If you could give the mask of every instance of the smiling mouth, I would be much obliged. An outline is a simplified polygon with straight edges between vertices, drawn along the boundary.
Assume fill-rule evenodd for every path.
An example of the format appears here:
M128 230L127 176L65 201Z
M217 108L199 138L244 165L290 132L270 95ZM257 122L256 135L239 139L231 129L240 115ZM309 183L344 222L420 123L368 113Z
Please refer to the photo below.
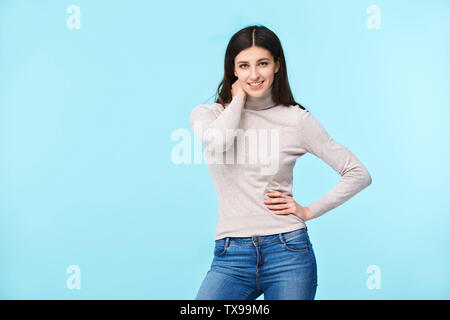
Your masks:
M264 81L265 80L259 82L255 82L258 84L257 85L253 85L253 83L247 83L252 87L257 87L263 83Z

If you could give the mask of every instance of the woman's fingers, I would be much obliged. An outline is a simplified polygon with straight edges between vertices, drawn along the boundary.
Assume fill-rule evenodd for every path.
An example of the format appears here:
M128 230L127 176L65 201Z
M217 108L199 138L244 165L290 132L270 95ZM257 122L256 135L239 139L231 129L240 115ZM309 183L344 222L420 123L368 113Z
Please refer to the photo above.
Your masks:
M274 209L284 209L290 207L290 204L286 204L288 203L284 204L266 204L266 207Z
M272 203L286 203L293 198L290 197L279 192L270 192L272 193L267 193L268 196L272 198L266 199L263 201L267 204Z
M272 210L274 214L280 215L289 214L293 214L300 218L301 220L305 221L315 218L308 207L303 207L294 201L293 196L286 195L280 192L270 192L266 194L271 198L267 199L264 199L264 203L268 209ZM304 211L306 211L306 217ZM304 209L307 208L307 210Z
M272 210L277 214L285 214L292 213L293 206L291 202L292 198L292 197L282 194L284 193L276 192L270 192L266 194L271 198L263 200L267 208Z
M267 195L269 195L271 197L290 197L280 192L268 192Z
M270 209L274 212L272 213L281 214L288 214L296 212L294 211L295 209L290 205L286 205L285 207L281 207L277 209L273 209L269 208Z
M274 198L270 199L266 199L265 198L264 203L268 204L277 203L287 203L288 201L288 199L282 198Z

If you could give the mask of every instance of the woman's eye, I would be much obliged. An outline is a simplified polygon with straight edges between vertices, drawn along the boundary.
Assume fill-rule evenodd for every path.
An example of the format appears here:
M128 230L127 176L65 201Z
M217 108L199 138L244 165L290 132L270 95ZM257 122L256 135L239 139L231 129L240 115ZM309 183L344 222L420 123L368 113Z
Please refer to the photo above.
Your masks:
M247 66L247 64L241 64L240 66L241 68L245 66ZM264 64L266 65L269 63L265 62L261 62L260 64Z

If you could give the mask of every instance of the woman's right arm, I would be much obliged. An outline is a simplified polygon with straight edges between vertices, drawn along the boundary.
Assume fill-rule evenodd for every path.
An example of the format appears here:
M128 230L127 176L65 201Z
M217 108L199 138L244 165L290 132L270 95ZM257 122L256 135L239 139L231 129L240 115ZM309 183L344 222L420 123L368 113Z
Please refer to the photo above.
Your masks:
M199 105L193 109L190 115L190 126L195 135L201 140L203 144L209 151L224 152L228 150L233 144L236 133L236 129L238 129L245 101L240 95L235 95L229 105L224 110L219 104L203 104Z

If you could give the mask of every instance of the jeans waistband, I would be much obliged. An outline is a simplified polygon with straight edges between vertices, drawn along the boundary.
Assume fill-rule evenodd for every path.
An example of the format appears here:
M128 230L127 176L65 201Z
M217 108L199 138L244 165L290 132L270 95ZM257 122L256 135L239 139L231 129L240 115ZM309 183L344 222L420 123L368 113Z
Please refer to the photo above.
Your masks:
M229 243L242 244L250 244L261 243L259 244L274 242L272 241L282 240L300 234L307 232L308 228L305 224L305 227L291 231L287 232L268 235L260 235L262 236L257 235L249 237L226 237L221 239L215 240L216 243L225 242L227 247Z

